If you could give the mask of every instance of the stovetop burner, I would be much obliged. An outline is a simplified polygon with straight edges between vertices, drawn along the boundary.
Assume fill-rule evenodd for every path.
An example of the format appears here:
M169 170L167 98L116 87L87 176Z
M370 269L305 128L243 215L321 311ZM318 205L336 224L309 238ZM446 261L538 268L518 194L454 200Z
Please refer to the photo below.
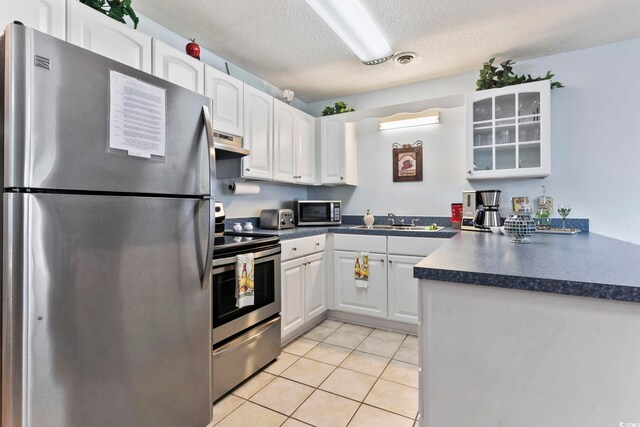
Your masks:
M253 234L249 236L241 233L228 232L224 232L224 235L215 235L214 246L214 259L233 254L252 252L258 249L262 249L266 247L274 246L279 243L279 237L265 234Z

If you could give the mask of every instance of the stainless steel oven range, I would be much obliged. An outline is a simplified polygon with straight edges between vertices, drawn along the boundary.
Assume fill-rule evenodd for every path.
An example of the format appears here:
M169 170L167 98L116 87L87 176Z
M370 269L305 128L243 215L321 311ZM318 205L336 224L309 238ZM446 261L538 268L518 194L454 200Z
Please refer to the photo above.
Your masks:
M217 400L237 385L279 356L281 349L281 329L280 316L281 306L280 257L281 251L278 237L265 235L241 236L226 233L215 237L212 276L212 292L213 296L212 313L212 338L213 346L212 369L212 391L213 401ZM255 258L254 275L254 305L238 308L236 288L236 255L253 253Z

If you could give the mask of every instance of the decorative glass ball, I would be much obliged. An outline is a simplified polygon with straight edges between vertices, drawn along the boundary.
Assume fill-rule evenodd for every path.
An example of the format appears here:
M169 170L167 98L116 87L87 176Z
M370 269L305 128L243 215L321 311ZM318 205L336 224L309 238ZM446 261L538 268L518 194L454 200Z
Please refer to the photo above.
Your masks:
M512 238L511 242L518 243L528 243L526 238L534 234L536 230L535 222L531 216L530 211L522 210L508 216L504 223L504 229L507 235L511 236Z

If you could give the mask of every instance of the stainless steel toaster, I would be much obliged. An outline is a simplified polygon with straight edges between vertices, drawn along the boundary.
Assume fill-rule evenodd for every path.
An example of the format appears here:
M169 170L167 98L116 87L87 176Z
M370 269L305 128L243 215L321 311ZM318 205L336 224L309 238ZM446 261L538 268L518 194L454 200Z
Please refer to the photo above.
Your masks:
M285 229L294 228L294 214L292 209L263 209L260 214L260 228L273 229Z

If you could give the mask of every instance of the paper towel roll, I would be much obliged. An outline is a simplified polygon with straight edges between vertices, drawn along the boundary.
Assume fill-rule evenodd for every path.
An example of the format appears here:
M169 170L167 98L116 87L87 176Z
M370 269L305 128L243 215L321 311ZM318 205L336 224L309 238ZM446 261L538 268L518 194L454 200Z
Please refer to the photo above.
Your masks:
M260 193L260 187L258 184L239 182L232 181L228 183L227 188L231 194L236 195L254 195Z

